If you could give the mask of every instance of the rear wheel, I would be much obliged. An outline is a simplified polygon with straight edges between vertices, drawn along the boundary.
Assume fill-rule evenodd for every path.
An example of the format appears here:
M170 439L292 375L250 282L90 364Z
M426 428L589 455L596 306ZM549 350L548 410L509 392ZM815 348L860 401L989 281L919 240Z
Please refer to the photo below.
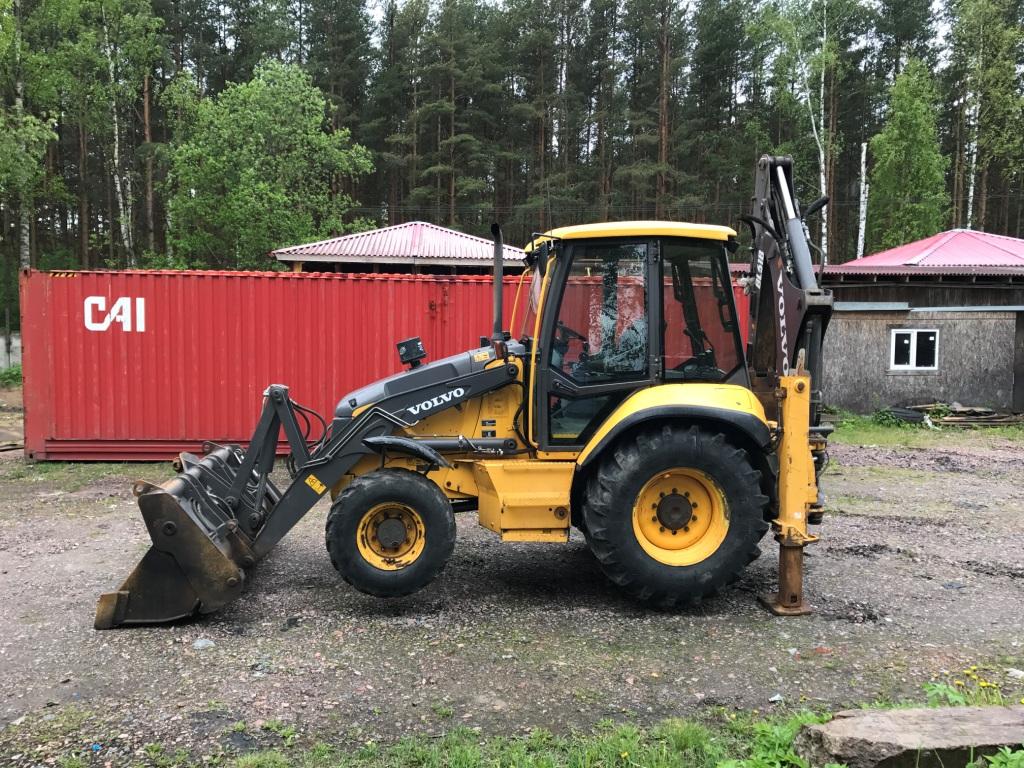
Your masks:
M380 597L396 597L410 594L429 584L442 571L454 548L455 522L451 504L442 491L430 480L414 472L402 469L384 469L359 477L346 487L333 504L326 525L326 544L332 563L346 581L360 591Z
M769 526L764 517L768 499L761 493L759 473L753 469L746 453L728 443L721 434L666 424L625 437L605 456L589 482L583 512L588 542L606 575L637 600L665 607L696 602L735 580L744 567L758 556L758 543Z

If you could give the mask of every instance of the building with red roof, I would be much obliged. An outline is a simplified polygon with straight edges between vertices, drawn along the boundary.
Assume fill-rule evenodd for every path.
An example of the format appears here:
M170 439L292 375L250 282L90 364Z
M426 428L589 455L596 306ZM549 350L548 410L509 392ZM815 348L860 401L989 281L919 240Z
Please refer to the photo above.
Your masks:
M285 247L272 251L272 255L295 271L318 272L370 272L464 274L490 273L493 263L493 242L489 240L425 222L416 221L350 234L316 242ZM525 255L524 250L505 244L504 249L505 270L521 270Z
M957 229L825 269L824 282L834 293L835 312L826 337L826 369L824 391L825 401L863 413L887 406L959 401L964 404L1024 412L1024 239Z

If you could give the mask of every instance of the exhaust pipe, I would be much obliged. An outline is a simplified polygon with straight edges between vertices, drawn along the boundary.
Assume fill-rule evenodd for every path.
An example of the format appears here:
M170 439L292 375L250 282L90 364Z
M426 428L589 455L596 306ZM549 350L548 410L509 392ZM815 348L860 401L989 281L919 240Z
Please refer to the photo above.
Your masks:
M493 284L493 305L494 315L493 319L492 342L504 342L504 337L502 325L503 315L503 239L500 225L496 222L491 225L491 230L494 241Z
M491 339L493 348L497 357L502 358L507 358L507 349L502 325L503 321L503 238L500 225L496 222L490 227L494 241L493 286L493 305L494 313L492 335Z

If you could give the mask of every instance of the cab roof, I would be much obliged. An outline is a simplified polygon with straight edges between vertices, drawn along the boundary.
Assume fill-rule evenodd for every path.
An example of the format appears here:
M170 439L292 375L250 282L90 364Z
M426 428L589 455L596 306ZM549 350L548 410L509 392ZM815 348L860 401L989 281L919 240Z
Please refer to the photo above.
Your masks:
M737 236L736 231L726 226L682 222L649 220L644 221L603 222L562 227L551 230L538 237L526 247L527 252L531 250L543 239L578 239L657 236L662 237L684 237L724 241Z

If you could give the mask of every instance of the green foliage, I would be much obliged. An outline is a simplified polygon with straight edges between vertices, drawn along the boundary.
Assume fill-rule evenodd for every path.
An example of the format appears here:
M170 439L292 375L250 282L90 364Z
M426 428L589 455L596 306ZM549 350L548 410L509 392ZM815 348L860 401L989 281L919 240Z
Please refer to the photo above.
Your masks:
M872 414L872 421L875 423L885 427L901 429L908 428L918 428L922 424L908 422L901 419L895 415L889 410L885 409L880 409Z
M596 220L663 218L733 224L748 207L753 165L763 151L794 155L799 198L811 201L826 186L830 262L851 258L857 234L860 143L876 136L872 145L871 246L881 247L966 222L968 186L974 181L973 226L1015 235L1024 181L1024 37L1015 0L944 0L942 25L928 0L809 0L586 1L385 0L371 14L368 0L21 0L0 0L0 201L15 222L21 220L21 199L31 211L33 266L267 267L266 250L375 224L425 219L486 236L492 220L502 220L509 242L523 241L536 229ZM0 303L16 303L19 241L8 232L0 243ZM16 90L24 94L24 114L15 114Z
M871 173L868 218L869 242L874 250L890 248L935 234L943 228L949 205L949 197L945 187L945 175L949 161L941 154L937 127L936 96L929 72L922 62L912 59L897 78L890 91L886 124L882 131L870 140L870 150L875 162Z
M290 747L297 741L298 735L294 726L275 719L272 719L265 722L262 727L263 730L273 733L280 737L285 747Z
M183 140L173 148L171 157L169 213L176 226L171 234L172 254L184 264L196 262L222 267L265 268L272 266L266 255L276 247L328 237L354 228L345 219L353 201L337 187L372 170L367 150L352 143L347 129L329 130L326 124L326 99L299 67L269 60L258 66L251 82L230 85L215 98L203 98L193 105L194 124L182 127Z
M727 760L718 764L718 768L808 768L808 763L796 754L793 748L793 741L797 733L803 725L826 722L830 717L808 712L804 712L783 721L764 721L755 723L748 756L740 759Z
M0 387L4 387L8 388L21 386L23 378L21 363L0 370Z
M1005 178L1019 178L1024 170L1024 137L1019 129L1024 113L1024 92L1021 87L1020 65L1024 55L1024 31L1014 5L1006 0L950 0L955 22L952 32L953 71L960 79L964 89L967 109L975 114L969 138L977 144L977 166L984 180L987 169L994 167L1001 170Z
M991 768L1024 768L1024 749L1020 749L1012 750L1007 747L1001 747L996 754L985 758Z
M41 163L47 144L56 138L52 122L26 114L18 114L15 110L0 106L0 199L14 200L35 194L43 174Z

